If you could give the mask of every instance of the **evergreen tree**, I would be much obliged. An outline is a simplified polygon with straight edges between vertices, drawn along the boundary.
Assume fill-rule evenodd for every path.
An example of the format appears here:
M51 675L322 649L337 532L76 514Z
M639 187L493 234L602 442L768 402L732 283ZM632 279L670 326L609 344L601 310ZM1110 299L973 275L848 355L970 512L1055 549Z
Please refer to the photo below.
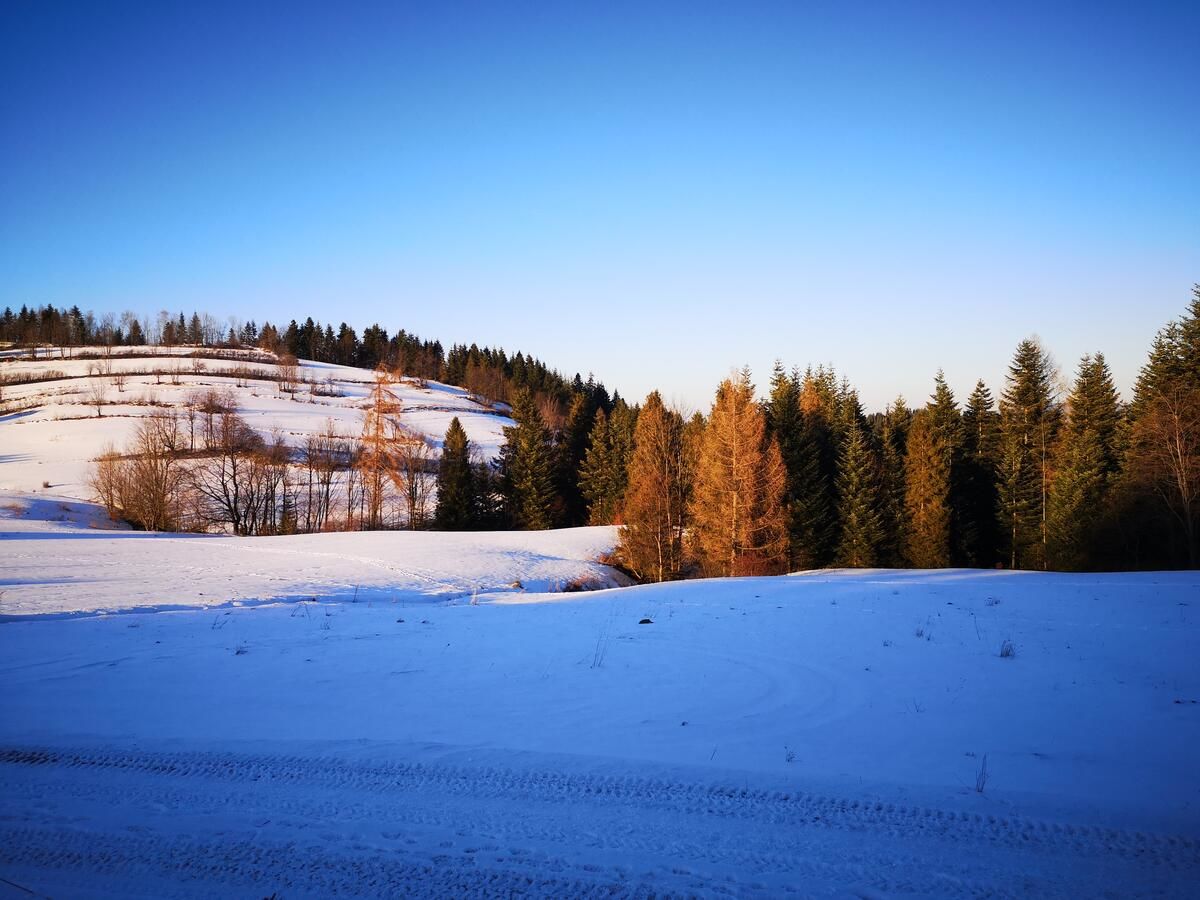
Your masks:
M959 508L959 539L963 563L968 566L990 568L996 564L1000 541L997 479L999 438L999 420L990 391L981 379L968 399L962 418L962 474Z
M784 500L787 476L778 443L767 435L765 417L755 401L748 371L744 370L736 378L722 382L702 438L691 510L697 555L705 571L717 575L767 574L782 571L787 564L788 534Z
M950 460L946 450L945 428L940 427L932 405L915 417L909 436L906 478L905 504L908 526L906 546L909 563L918 568L938 568L950 565L951 481Z
M901 396L886 408L880 420L879 437L881 470L880 475L880 513L882 540L880 547L880 563L898 568L905 564L908 521L905 505L906 485L907 447L912 421L912 414Z
M789 546L788 558L789 566L796 565L807 568L810 561L807 551L812 537L806 533L803 499L809 486L804 482L811 463L800 404L800 381L797 373L788 374L777 360L772 373L770 397L764 407L769 432L778 443L787 476L784 503L788 518Z
M637 417L623 513L625 525L620 529L620 551L625 564L643 581L664 581L678 578L684 568L683 537L686 524L685 514L692 478L683 423L679 415L665 408L658 392L651 392Z
M477 527L479 516L479 501L476 472L471 457L472 447L458 418L454 416L445 436L437 478L437 504L435 512L435 527L441 530L460 531Z
M1118 468L1118 444L1121 419L1119 399L1103 354L1083 356L1068 404L1068 416L1056 453L1056 470L1051 484L1048 518L1050 561L1056 568L1077 570L1092 566L1097 533Z
M869 567L877 564L879 548L883 538L880 520L877 475L878 466L863 425L850 418L842 444L838 469L838 515L841 527L837 558L840 565L852 567Z
M946 503L950 514L948 530L950 559L942 565L949 565L951 560L961 562L966 555L963 534L963 505L964 479L962 449L962 419L953 392L946 381L943 371L939 369L935 377L935 389L927 405L931 420L930 425L936 433L936 440L944 457L943 462L948 476Z
M500 452L501 481L505 507L510 524L515 528L532 530L552 528L555 499L553 475L553 460L549 434L532 392L527 389L518 389L512 397L512 417L516 424L504 429L506 441Z
M1000 405L1000 505L1008 562L1012 568L1046 568L1048 531L1048 498L1051 475L1051 453L1057 434L1059 415L1053 382L1054 370L1049 356L1035 339L1026 339L1019 344L1011 363Z
M636 414L622 400L613 405L612 416L607 416L602 408L598 409L580 476L580 486L588 505L589 525L613 524L619 522L628 479L628 467L633 451Z
M1135 388L1120 496L1120 518L1130 559L1137 565L1200 567L1200 285L1196 285L1187 311L1181 319L1168 324L1156 335L1148 362L1140 372Z
M806 370L800 384L800 408L802 416L802 427L795 493L796 503L792 517L797 534L793 565L803 568L815 568L829 564L833 560L840 529L835 493L839 449L835 438L834 423L837 412L837 379L832 369Z
M597 407L592 393L588 392L577 374L578 389L573 393L566 421L556 448L556 485L563 509L562 522L569 527L587 523L588 507L581 486L581 471L586 455L590 436L596 419Z

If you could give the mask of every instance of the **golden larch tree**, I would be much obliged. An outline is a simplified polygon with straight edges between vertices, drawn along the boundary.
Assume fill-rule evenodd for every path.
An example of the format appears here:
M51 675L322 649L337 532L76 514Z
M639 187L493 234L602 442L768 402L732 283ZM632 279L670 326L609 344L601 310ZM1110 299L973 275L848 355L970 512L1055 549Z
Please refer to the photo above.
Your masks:
M694 547L705 572L714 575L774 574L785 570L788 547L787 517L784 502L786 472L776 440L767 437L765 416L754 398L748 370L722 383L700 442L695 486L691 504Z

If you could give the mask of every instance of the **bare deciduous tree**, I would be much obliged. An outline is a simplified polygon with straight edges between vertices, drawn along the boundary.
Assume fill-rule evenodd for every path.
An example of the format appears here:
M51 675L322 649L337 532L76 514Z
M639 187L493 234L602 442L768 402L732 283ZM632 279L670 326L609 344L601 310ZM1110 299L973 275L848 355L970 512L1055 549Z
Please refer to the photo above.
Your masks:
M433 480L430 470L433 463L433 453L422 438L410 437L406 440L401 440L395 454L398 471L395 476L397 485L401 490L407 515L408 528L414 530L424 527L427 521Z
M109 446L98 458L91 479L91 486L112 517L121 518L147 530L171 530L180 526L185 484L181 460L182 434L178 417L173 414L148 417L140 421L128 453L122 456Z
M94 375L89 381L86 391L86 398L89 405L94 406L98 417L103 417L102 407L106 400L107 386L105 379Z
M278 365L279 383L279 389L281 393L295 394L299 368L297 358L288 353L279 357Z

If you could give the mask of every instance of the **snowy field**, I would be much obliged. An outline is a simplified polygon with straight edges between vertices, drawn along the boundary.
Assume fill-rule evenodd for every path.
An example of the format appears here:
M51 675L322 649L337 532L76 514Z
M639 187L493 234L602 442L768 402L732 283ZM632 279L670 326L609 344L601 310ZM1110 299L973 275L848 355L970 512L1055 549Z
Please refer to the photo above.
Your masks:
M187 348L118 348L111 360L74 358L0 359L0 378L7 378L0 410L0 491L41 492L77 499L90 499L86 484L90 463L107 445L125 446L140 418L170 407L181 408L188 395L211 389L232 391L238 402L237 412L265 438L279 432L290 446L299 446L311 435L323 432L330 420L342 436L357 436L362 432L363 412L374 377L371 371L301 360L297 374L306 381L295 394L282 393L274 380L280 369L272 362L252 361L247 354L235 359L191 359ZM494 459L504 441L503 428L513 421L469 398L463 389L429 381L422 386L407 379L392 388L402 405L401 423L438 450L452 418L457 416L483 459ZM102 417L91 400L92 388L103 385ZM124 387L119 387L112 376L126 373ZM18 383L29 377L45 379L30 383ZM95 373L97 366L107 366L107 373ZM336 391L336 396L321 395L326 390ZM309 390L315 382L319 393Z
M0 897L653 897L1195 897L1200 879L1200 573L1073 575L961 571L855 571L591 590L621 583L621 575L596 561L616 540L611 527L535 533L355 533L256 538L147 534L114 528L80 488L87 458L125 418L87 416L66 392L0 422ZM325 406L280 397L267 385L240 401L295 436L323 422ZM430 384L430 435L455 408L483 435L498 419L452 389ZM361 401L345 369L345 430Z

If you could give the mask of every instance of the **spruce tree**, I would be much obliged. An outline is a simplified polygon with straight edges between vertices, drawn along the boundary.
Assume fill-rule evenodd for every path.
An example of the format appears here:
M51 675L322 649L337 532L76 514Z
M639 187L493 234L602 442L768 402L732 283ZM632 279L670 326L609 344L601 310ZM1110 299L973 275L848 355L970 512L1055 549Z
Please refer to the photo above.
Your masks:
M948 565L951 560L960 562L966 556L963 535L963 492L962 425L961 414L952 391L945 379L943 371L939 369L935 377L935 389L926 407L930 415L930 425L936 433L935 439L941 448L948 477L946 503L950 516L948 525L950 560L943 564Z
M1010 365L1000 406L1000 510L1009 566L1016 568L1045 568L1047 563L1048 521L1048 499L1051 476L1051 453L1056 440L1059 416L1055 393L1053 365L1047 353L1035 339L1026 339L1019 344Z
M629 460L632 455L636 414L622 400L613 405L612 416L605 415L603 408L598 409L580 474L580 487L588 506L588 522L593 525L613 524L619 521L627 485Z
M555 499L552 451L549 434L532 392L525 388L519 388L512 395L512 416L516 425L504 428L506 441L500 452L501 486L507 517L512 527L529 530L552 528Z
M1148 361L1139 374L1130 413L1129 434L1120 494L1121 520L1130 558L1137 565L1200 567L1200 285L1196 285L1187 311L1181 319L1171 322L1156 335Z
M1119 399L1104 357L1098 354L1082 358L1076 380L1067 404L1068 416L1056 452L1056 469L1051 485L1048 516L1050 562L1055 568L1077 570L1092 566L1096 535L1106 508L1106 501L1118 469L1118 445L1121 417Z
M782 571L787 565L788 538L787 517L784 505L787 477L778 443L767 434L764 414L755 401L748 371L743 370L739 375L722 383L703 433L690 512L697 555L705 571L714 575L770 574Z
M637 417L623 510L624 525L620 530L620 553L625 564L642 581L665 581L678 578L684 567L683 541L687 500L692 476L683 423L679 415L665 408L657 391L649 395Z
M962 474L959 523L960 527L959 538L963 563L968 566L991 568L998 559L1000 538L997 478L999 438L999 417L995 409L992 394L983 381L979 380L968 400L962 416Z
M838 407L837 375L830 369L807 369L800 385L800 406L803 419L800 465L797 478L797 507L792 516L799 533L799 546L792 564L802 568L816 568L830 564L835 556L840 529L836 496L839 449L835 429Z
M805 548L809 540L804 524L802 498L808 486L804 481L809 461L803 417L800 407L800 384L796 372L788 374L777 360L772 373L770 396L764 407L769 432L778 444L787 475L784 504L788 520L789 544L789 566L799 562L803 568L806 560Z
M581 473L597 411L592 392L586 390L578 375L576 375L577 388L572 396L566 420L556 450L555 476L557 492L561 500L563 509L562 524L569 526L586 524L588 517L588 506L580 485Z
M837 558L840 565L852 567L869 567L877 564L882 535L878 503L877 462L868 440L864 426L850 419L842 444L837 482L838 492L838 515L841 527Z
M912 421L912 414L902 397L898 397L885 411L879 422L880 470L880 514L882 534L880 549L880 563L898 568L905 563L908 521L905 508L907 447Z
M471 459L471 445L458 418L454 416L445 436L437 478L437 504L435 512L435 527L441 530L467 530L478 526L479 515L479 498L475 466Z
M951 531L951 481L950 458L946 450L945 428L940 427L931 405L916 415L909 435L906 480L905 506L908 525L906 551L908 561L917 568L938 568L950 565Z

